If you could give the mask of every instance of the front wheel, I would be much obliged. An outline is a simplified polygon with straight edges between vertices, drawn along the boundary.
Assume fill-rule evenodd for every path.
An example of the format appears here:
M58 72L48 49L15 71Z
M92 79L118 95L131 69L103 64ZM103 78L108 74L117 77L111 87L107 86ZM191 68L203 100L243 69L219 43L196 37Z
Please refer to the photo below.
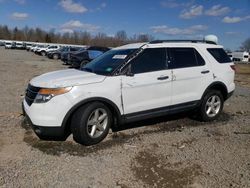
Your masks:
M84 66L88 63L90 62L86 60L85 60L84 59L81 63L79 68L85 67Z
M73 139L78 143L85 145L93 145L98 143L102 141L107 135L111 126L112 122L112 115L108 107L106 107L103 103L97 102L93 102L95 103L90 103L83 106L78 109L74 114L72 118L71 126L71 130L73 134Z
M60 59L59 58L58 54L53 54L53 59L58 60L56 59Z
M216 119L220 114L223 108L224 102L223 96L222 95L220 91L215 90L211 90L207 92L203 98L199 111L199 116L202 121L212 121Z

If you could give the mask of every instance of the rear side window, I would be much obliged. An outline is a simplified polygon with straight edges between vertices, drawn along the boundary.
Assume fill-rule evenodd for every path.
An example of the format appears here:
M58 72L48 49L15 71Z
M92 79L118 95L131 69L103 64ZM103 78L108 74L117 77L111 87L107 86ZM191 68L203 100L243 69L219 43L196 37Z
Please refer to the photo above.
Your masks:
M70 50L71 51L77 51L81 48L74 47L71 47Z
M216 62L223 63L230 63L231 61L231 60L225 51L221 48L208 48L207 51L218 61Z
M94 59L99 56L103 54L103 52L102 51L94 50L88 50L88 54L90 59Z
M179 68L185 68L189 67L200 66L205 65L205 62L201 55L193 48L169 48L168 50L169 54L169 58L170 62L168 66L168 68L172 69Z
M163 70L166 69L166 49L164 48L151 48L153 49L148 48L150 49L145 49L140 55L131 61L131 72L135 74L150 72Z

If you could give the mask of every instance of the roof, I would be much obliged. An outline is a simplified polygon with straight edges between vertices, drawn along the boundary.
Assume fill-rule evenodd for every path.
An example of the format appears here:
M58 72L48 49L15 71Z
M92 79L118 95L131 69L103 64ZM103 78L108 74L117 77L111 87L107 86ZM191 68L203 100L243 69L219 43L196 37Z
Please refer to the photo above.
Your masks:
M130 49L135 49L139 48L144 45L149 43L131 43L133 44L129 44L114 48L112 49L115 50Z
M167 41L169 42L149 43L134 43L125 45L115 48L114 49L114 50L131 49L136 49L142 47L142 46L146 48L153 48L176 47L192 47L209 48L223 48L223 46L214 44L206 43L199 43L201 42L196 43L185 41L177 41L179 42L171 41Z

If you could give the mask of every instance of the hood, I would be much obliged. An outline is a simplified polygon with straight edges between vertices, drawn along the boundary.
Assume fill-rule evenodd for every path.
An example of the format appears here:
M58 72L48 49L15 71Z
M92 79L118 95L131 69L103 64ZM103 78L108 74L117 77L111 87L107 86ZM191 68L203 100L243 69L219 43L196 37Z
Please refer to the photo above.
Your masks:
M97 75L93 73L78 70L74 69L66 69L68 70L64 70L56 71L44 74L34 78L30 81L30 84L37 87L47 88L51 88L66 87L79 85L96 83L104 81L104 79L107 77L102 75Z

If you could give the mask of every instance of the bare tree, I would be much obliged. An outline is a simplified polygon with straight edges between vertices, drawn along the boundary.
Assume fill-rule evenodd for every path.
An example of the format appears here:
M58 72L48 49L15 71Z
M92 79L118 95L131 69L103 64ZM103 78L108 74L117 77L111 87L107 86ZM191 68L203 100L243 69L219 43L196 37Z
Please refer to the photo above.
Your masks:
M115 36L115 40L116 38L117 45L121 45L125 43L126 43L127 39L127 35L125 31L123 30L119 31L118 31Z
M146 34L140 34L139 36L138 34L137 41L140 42L149 42L153 40L155 38L153 36Z
M91 43L91 38L92 40L91 35L89 32L85 31L84 32L80 32L80 43L87 45L90 45Z
M127 35L126 31L122 30L118 31L115 36L108 36L104 33L97 33L96 35L92 35L86 31L75 31L72 33L67 32L63 33L56 33L54 28L49 31L42 30L41 28L30 28L27 26L21 29L17 27L10 29L6 26L0 25L0 39L10 40L14 40L29 41L35 42L58 43L75 44L90 45L97 45L110 47L114 47L129 43L138 42L147 42L153 40L153 36L146 34L135 35L132 37L130 39Z
M242 48L240 49L246 51L250 52L250 38L247 38L242 44L240 48Z
M3 39L8 39L6 40L11 39L11 32L8 27L9 26L4 25L6 26L3 26L2 30L3 28L2 34L3 32Z

